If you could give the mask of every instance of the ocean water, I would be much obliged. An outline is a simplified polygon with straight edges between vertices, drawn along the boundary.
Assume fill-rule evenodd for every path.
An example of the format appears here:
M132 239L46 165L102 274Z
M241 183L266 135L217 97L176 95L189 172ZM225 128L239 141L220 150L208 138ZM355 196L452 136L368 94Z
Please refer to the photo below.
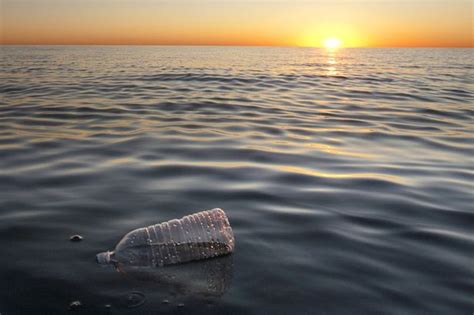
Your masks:
M342 49L335 51L308 48L23 46L2 46L0 52L0 314L68 314L71 301L81 301L80 314L471 314L474 310L473 106L474 100L473 49ZM225 209L235 233L236 245L233 256L165 269L116 270L99 266L94 261L96 253L112 248L127 231L217 206ZM82 243L68 241L73 233L84 236Z

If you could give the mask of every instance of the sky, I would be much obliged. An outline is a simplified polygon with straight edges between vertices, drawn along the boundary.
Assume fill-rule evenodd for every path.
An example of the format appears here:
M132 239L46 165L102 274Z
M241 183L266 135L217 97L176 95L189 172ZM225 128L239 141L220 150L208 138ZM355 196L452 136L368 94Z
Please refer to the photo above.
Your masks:
M283 46L320 46L329 38L338 38L344 47L472 47L474 38L473 14L473 1L457 0L397 0L243 0L239 1L233 0L0 0L0 44L128 44L151 45L232 45Z

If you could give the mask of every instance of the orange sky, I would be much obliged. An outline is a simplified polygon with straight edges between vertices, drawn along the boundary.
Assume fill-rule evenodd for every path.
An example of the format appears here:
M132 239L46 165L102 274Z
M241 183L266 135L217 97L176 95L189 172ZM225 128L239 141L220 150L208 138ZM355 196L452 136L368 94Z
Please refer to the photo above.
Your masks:
M140 0L0 0L0 43L5 44L160 44L183 45L241 45L318 46L328 37L340 38L345 47L473 47L473 5L471 1L457 0L419 0L415 1L401 0L333 0Z

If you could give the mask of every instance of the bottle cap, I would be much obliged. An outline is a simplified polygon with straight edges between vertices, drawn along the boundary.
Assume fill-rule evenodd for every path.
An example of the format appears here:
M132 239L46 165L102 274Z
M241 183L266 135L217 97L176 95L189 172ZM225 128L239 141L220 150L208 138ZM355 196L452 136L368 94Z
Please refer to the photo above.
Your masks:
M104 265L110 264L111 262L111 254L114 252L108 251L104 252L103 252L96 255L96 259L97 263Z

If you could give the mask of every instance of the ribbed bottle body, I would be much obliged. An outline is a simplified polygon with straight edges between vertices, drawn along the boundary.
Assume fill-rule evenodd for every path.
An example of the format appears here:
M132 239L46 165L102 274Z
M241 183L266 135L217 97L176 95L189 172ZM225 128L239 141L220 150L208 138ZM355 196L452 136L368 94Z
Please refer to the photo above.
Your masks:
M113 262L122 264L140 266L162 266L215 257L231 253L234 248L234 236L226 214L223 210L217 208L188 215L180 219L175 219L158 224L134 230L126 235L117 245L114 251L110 256Z

